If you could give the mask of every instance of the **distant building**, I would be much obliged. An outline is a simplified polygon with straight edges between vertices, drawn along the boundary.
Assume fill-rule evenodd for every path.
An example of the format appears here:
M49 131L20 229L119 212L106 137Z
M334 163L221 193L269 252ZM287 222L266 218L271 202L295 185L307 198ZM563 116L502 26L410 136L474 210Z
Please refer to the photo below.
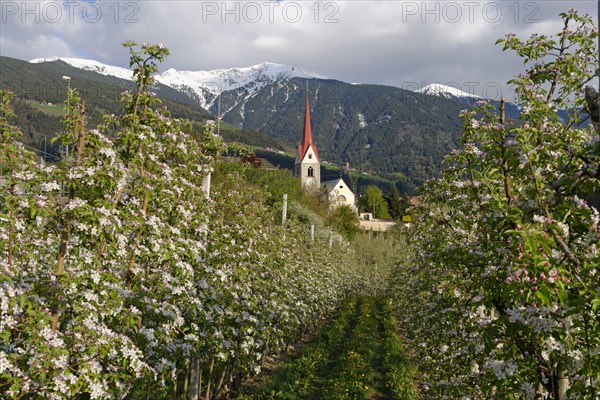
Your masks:
M419 196L411 196L410 199L410 204L413 206L420 204L421 200L421 197Z
M341 205L346 205L350 206L353 210L357 211L357 208L355 204L355 195L346 184L342 178L337 179L323 182L322 186L326 188L328 195L329 203L331 208Z
M302 138L297 148L295 163L294 174L300 178L303 186L316 189L323 188L327 191L330 207L335 207L342 204L350 205L356 212L355 195L341 177L337 179L321 183L320 176L320 160L317 148L313 141L310 118L310 112L308 96L306 98L304 122L304 126Z
M386 231L390 229L396 225L396 221L391 220L387 220L374 218L373 214L368 212L364 212L359 214L359 225L361 229L372 231Z
M318 188L320 187L320 161L317 149L313 142L310 119L310 112L308 99L307 95L306 100L304 123L304 128L301 142L299 143L296 156L294 172L296 176L300 177L303 186Z

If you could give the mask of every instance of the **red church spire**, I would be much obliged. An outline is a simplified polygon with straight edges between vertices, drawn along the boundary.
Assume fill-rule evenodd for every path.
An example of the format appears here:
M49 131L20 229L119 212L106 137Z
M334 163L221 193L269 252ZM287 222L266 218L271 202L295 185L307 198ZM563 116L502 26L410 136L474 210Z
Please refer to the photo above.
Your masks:
M318 162L319 160L320 162L317 149L313 142L312 135L310 119L310 111L308 99L308 95L306 98L304 128L302 140L298 146L298 152L300 161L302 161L308 149L312 146L316 157Z

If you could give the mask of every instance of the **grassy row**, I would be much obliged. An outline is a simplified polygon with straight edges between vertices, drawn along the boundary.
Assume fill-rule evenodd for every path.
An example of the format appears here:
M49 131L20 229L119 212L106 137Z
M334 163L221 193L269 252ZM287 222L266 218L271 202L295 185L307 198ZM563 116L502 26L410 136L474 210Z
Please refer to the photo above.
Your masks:
M382 337L383 371L385 375L386 388L394 399L407 400L419 399L418 393L415 388L415 377L416 371L415 367L411 365L406 355L406 351L396 330L396 321L392 314L391 305L380 298L381 305L379 309L380 314L379 318Z
M321 331L313 341L306 346L300 354L296 355L288 362L278 369L266 380L260 385L249 390L238 397L240 399L301 399L320 398L317 393L322 370L332 356L335 349L339 346L342 339L346 336L346 332L353 319L357 298L352 298L345 302L339 311L335 319Z
M395 322L389 305L383 298L359 297L352 297L345 302L332 322L315 337L303 350L278 369L260 385L249 390L238 398L245 399L326 399L332 400L345 399L388 399L413 400L418 398L413 384L414 372L407 359L399 337L395 329Z
M376 394L376 382L378 378L377 358L379 343L379 333L377 327L377 321L374 317L374 304L372 298L359 298L355 323L353 328L345 338L343 347L331 365L329 376L323 389L322 399L366 399Z

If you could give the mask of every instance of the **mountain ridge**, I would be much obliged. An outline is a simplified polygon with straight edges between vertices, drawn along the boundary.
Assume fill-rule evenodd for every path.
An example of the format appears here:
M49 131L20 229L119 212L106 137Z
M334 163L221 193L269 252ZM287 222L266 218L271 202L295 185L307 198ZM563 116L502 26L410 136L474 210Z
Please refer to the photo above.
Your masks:
M62 61L42 63L33 63L8 57L0 56L0 89L12 91L15 96L12 103L16 116L14 123L23 129L23 142L40 153L46 153L50 161L57 155L58 147L49 140L64 128L62 123L63 107L66 96L67 83L62 79L65 75L71 77L70 86L77 89L86 104L87 118L90 128L102 123L102 114L118 114L121 110L121 98L124 90L135 90L135 81L103 74L96 70L86 70L74 67ZM152 89L161 100L160 107L167 107L174 117L187 119L200 129L199 125L215 118L198 106L196 102L184 94L167 86L157 83ZM265 134L247 131L222 123L220 132L224 139L230 142L241 142L249 145L267 147L279 150L288 149Z
M308 95L311 111L313 137L323 159L338 165L349 165L358 172L376 175L393 182L401 193L415 193L425 180L435 177L446 154L457 147L462 125L459 115L462 110L471 106L471 98L449 98L445 96L424 94L391 86L367 84L356 85L333 79L318 78L294 67L271 63L263 63L254 68L221 71L213 74L190 72L194 82L181 79L181 71L169 70L157 75L156 86L171 96L180 96L185 103L203 111L202 100L210 114L233 126L248 131L262 132L288 148L295 148L301 136L305 101ZM37 68L64 71L66 76L72 73L74 78L71 84L82 88L76 77L82 74L91 79L110 83L111 68L91 62L84 66L87 71L73 67L62 60L52 59L47 62L36 63ZM218 87L219 91L204 86L199 93L193 85L217 79L228 80L232 87ZM132 86L133 82L122 79L124 72L116 69L120 77L113 78L119 87ZM64 96L64 83L58 75L54 84L62 89L57 97ZM175 88L161 83L166 78ZM43 96L42 100L57 101Z
M29 63L36 64L60 61L64 62L71 66L85 70L99 73L108 76L114 76L122 79L133 80L133 72L129 69L105 64L95 60L87 59L53 56L55 57L43 58L36 58L28 61Z
M245 67L237 67L195 71L170 68L154 75L156 81L185 93L196 99L201 107L207 110L211 108L218 97L222 92L246 86L248 90L247 96L251 96L267 84L273 83L280 80L285 80L297 77L309 79L327 79L319 74L312 74L294 66L270 62L263 62L258 64ZM131 70L102 63L96 60L64 57L50 57L48 58L36 58L28 62L33 63L38 63L62 61L74 67L116 77L123 79L132 80L133 76Z
M266 85L278 81L296 78L328 80L332 79L322 75L305 71L295 66L265 61L258 64L245 67L236 67L207 70L179 70L175 68L170 68L154 75L156 81L192 96L205 110L210 110L221 93L244 87L248 89L246 97L253 95ZM74 67L124 79L133 80L133 75L130 69L110 65L94 60L88 59L56 56L47 58L36 58L29 61L31 63L36 63L62 61ZM412 91L423 94L462 100L486 100L480 96L468 93L452 86L434 82ZM349 84L359 86L370 84L353 82ZM380 85L394 87L390 85Z

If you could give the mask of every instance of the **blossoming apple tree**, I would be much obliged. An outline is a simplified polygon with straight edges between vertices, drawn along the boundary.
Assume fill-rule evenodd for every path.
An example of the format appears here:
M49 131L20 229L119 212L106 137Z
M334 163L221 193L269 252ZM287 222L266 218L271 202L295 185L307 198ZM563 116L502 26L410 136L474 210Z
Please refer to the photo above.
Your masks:
M600 187L600 144L598 133L589 120L589 104L585 99L585 89L598 75L597 31L589 17L572 10L561 15L564 23L562 31L552 36L534 35L524 42L511 33L496 43L524 58L528 70L510 81L514 87L522 109L519 121L508 121L489 104L483 103L462 114L464 124L461 147L446 158L442 176L424 188L415 237L415 254L408 267L398 266L394 283L399 308L425 373L422 385L431 398L595 399L600 389L600 217L597 206L592 205Z
M75 89L69 89L64 131L56 139L75 150L54 165L43 165L18 142L19 128L11 125L10 94L3 92L0 107L0 166L2 173L0 196L0 393L8 398L93 399L136 398L211 397L242 376L258 372L264 357L282 349L305 327L331 310L359 280L349 247L339 240L330 251L322 232L316 232L321 245L307 245L306 226L293 221L285 227L270 227L272 212L259 191L242 185L232 176L228 185L217 187L210 198L202 185L224 147L219 137L209 131L199 134L185 121L173 118L150 91L156 66L169 54L165 46L127 43L136 80L134 90L123 93L123 110L120 116L106 116L102 125L92 130L87 126L85 104Z

